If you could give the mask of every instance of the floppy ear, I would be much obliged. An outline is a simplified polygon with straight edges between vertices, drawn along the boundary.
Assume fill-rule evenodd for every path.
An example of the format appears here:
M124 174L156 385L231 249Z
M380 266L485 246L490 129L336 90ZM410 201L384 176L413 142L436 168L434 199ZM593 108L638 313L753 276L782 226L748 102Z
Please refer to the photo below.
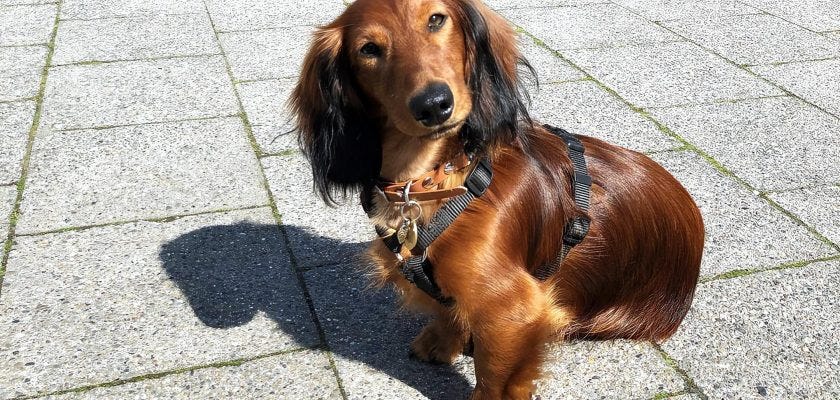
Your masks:
M381 165L381 145L371 123L365 115L350 73L349 63L342 48L342 29L337 27L326 27L315 32L312 46L305 58L300 79L290 99L292 111L295 115L301 148L311 163L315 188L327 204L335 204L336 197L346 198L349 192L356 191L377 178Z
M470 85L473 95L473 110L467 122L467 128L462 133L468 150L472 151L490 147L503 142L508 143L521 138L519 126L520 120L531 123L527 108L528 95L519 77L519 67L523 66L534 77L533 68L521 55L517 46L516 34L508 22L480 2L472 0L460 1L463 12L462 23L465 39Z

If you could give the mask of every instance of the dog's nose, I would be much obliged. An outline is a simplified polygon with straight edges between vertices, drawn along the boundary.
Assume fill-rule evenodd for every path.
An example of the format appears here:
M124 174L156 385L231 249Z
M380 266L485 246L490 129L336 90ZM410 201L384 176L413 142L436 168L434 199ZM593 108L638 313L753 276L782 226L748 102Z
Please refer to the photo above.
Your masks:
M416 120L428 127L440 125L451 117L454 107L454 97L448 85L444 83L433 83L425 88L420 94L410 100L409 107Z

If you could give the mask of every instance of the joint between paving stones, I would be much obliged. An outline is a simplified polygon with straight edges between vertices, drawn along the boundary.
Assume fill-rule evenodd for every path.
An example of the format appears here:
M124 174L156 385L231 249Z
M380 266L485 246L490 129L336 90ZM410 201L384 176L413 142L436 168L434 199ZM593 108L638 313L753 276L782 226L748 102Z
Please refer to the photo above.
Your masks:
M25 396L11 398L10 400L28 400L74 393L84 393L95 389L112 387L146 381L159 379L170 376L177 375L207 369L222 368L240 366L247 363L262 360L268 358L282 356L310 350L319 350L321 347L301 347L245 358L222 361L211 363L168 370L159 372L144 374L128 378L121 379L95 384L80 386L75 388L65 389L57 391Z
M48 49L43 69L41 74L38 91L35 100L35 111L33 117L32 123L29 130L24 155L21 161L21 172L19 180L17 182L17 194L12 209L9 216L9 224L6 238L4 243L0 260L0 295L2 295L3 282L14 240L16 228L20 213L20 207L23 200L23 196L26 182L28 175L29 165L34 142L40 123L50 64L54 55L55 45L59 23L59 19L63 2L59 1L56 5L56 13L48 45Z
M86 21L115 20L125 19L140 18L145 18L151 15L136 14L131 15L119 15L107 16L84 18L79 17L77 18L60 18L60 21ZM155 13L154 16L157 17L179 16L192 15L201 15L201 13L192 12L178 13L171 13L163 12L161 13Z
M739 1L739 3L755 9L761 11L761 13L774 17L803 29L810 32L819 34L820 32L811 29L802 25L775 14L767 11L765 9L761 8L752 4L747 4Z
M762 268L736 269L716 275L700 279L699 283L704 284L720 280L724 280L743 277L768 272L792 269L798 269L806 267L816 263L826 262L840 260L840 254L814 259L791 262L774 267Z
M687 390L681 390L683 391L671 392L662 392L658 393L649 399L650 400L663 400L668 399L679 396L691 394L691 392Z
M263 153L257 141L240 96L229 59L223 48L216 25L205 1L203 1L204 7L211 24L217 44L221 53L230 82L239 110L239 115L242 121L247 138L258 161L257 166L263 186L268 198L271 211L282 237L286 251L289 257L289 266L296 279L299 288L310 313L311 320L316 330L320 343L324 350L332 371L336 380L336 384L343 399L347 400L347 395L337 368L333 354L328 342L322 325L320 321L302 271L298 270L298 263L292 248L288 233L282 223L282 219L263 167L259 160Z
M815 62L835 60L840 59L840 56L830 56L832 57L827 57L812 59L804 59L788 61L780 61L763 64L738 64L743 68L748 68L766 66L780 66L784 65L802 63Z
M300 154L302 154L301 150L295 149L288 149L279 152L273 153L264 153L260 155L260 159L276 157L288 157Z
M136 62L170 60L196 58L219 56L221 53L204 53L200 54L176 55L129 59L103 60L88 60L54 65L50 68L58 68L72 66L89 66L120 63L127 62Z
M148 218L115 221L106 223L66 227L52 230L32 232L33 233L22 233L15 235L18 237L32 237L43 236L51 234L73 232L78 232L96 228L118 226L142 222L163 223L170 223L185 218L198 216L225 213L239 211L245 211L270 207L269 203L268 204L258 205L243 207L217 209L193 213L179 214L164 217Z
M709 398L684 369L680 367L676 360L671 357L661 346L660 344L651 342L651 345L658 353L665 363L667 365L675 371L680 376L684 383L685 387L685 393L695 394L703 400L709 400Z
M626 105L632 110L651 122L664 134L676 140L689 150L697 154L722 174L732 179L759 197L807 230L818 239L836 250L840 250L838 246L817 230L789 211L759 191L750 184L727 168L709 154L675 132L650 114L646 109L637 106L622 96L616 91L597 79L587 71L575 63L558 51L551 48L544 42L521 27L515 25L517 31L531 38L535 44L547 50L579 71L601 88ZM819 108L751 71L744 69L753 75L757 76L781 89L789 96L797 99L815 107ZM725 60L733 65L738 65L714 52L710 52ZM738 100L745 101L750 99Z
M128 124L104 125L85 127L77 127L60 129L54 130L58 132L69 132L93 130L105 130L119 128L144 126L165 124L186 122L205 121L229 118L240 117L239 112L234 114L230 114L218 116L201 117L180 119L152 121Z

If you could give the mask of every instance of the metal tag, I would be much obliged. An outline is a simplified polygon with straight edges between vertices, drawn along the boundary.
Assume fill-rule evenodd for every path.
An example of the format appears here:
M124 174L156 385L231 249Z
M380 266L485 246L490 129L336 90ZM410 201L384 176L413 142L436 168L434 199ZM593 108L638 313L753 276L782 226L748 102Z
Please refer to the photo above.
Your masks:
M417 245L418 237L418 227L416 221L412 220L409 225L406 235L404 245L408 250L412 250Z

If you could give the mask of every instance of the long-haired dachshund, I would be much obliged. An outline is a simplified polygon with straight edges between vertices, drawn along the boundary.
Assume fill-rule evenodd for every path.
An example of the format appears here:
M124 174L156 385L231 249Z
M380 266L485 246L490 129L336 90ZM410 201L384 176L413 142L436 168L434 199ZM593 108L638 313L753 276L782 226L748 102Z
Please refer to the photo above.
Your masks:
M408 306L436 316L411 344L412 354L425 361L450 363L469 346L473 349L477 383L471 399L530 399L549 340L570 338L662 340L674 333L690 306L698 277L704 240L703 221L690 195L670 174L646 156L590 137L576 136L585 151L586 172L577 170L570 157L574 140L533 123L526 112L527 95L519 78L520 67L527 64L517 49L515 32L502 18L476 0L356 0L334 22L317 31L291 102L298 124L302 149L311 162L315 187L327 203L357 191L383 240L375 240L369 251L379 283L394 283ZM548 275L538 278L565 253L570 222L589 223L588 233ZM438 210L469 195L468 202L437 229ZM582 208L578 190L591 192L591 206ZM490 187L473 189L477 169ZM591 188L573 184L591 175Z

